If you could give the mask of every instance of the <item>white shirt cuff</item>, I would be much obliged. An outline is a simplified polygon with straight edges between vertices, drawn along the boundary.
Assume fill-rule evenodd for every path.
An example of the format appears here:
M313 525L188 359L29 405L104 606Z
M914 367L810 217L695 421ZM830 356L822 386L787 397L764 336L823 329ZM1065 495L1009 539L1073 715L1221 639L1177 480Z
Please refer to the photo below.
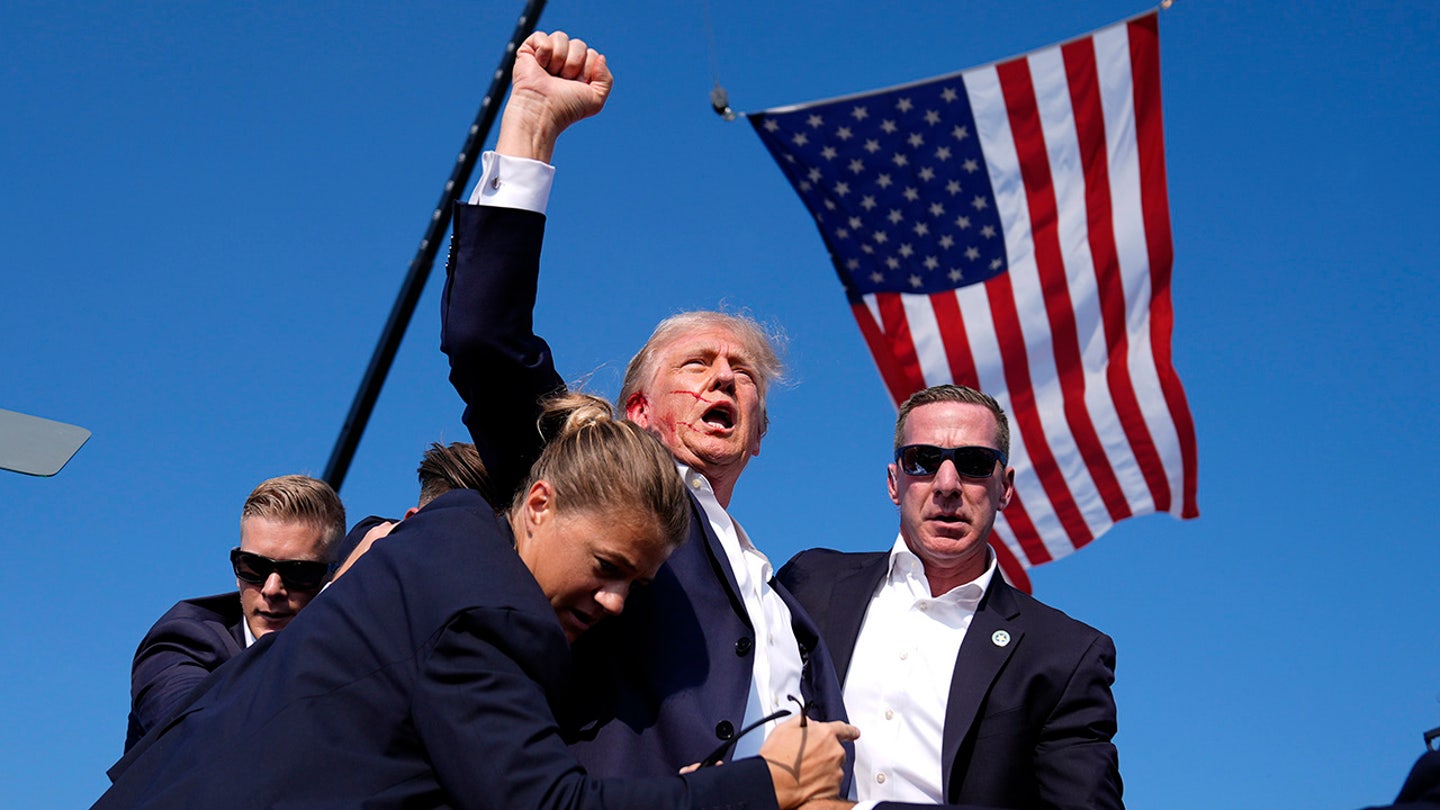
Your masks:
M542 161L503 155L489 150L482 154L481 175L469 199L472 204L522 209L542 214L546 212L555 170L553 166Z

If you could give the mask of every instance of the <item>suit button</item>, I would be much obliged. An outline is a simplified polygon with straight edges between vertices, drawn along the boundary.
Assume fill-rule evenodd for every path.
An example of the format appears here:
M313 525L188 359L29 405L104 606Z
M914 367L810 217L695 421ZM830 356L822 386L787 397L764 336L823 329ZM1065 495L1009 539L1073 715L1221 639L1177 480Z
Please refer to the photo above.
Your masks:
M715 728L715 732L718 739L723 740L729 740L733 738L735 730L733 725L728 721L720 721Z
M749 637L741 637L735 644L735 652L737 656L744 657L750 654L753 648L753 640Z

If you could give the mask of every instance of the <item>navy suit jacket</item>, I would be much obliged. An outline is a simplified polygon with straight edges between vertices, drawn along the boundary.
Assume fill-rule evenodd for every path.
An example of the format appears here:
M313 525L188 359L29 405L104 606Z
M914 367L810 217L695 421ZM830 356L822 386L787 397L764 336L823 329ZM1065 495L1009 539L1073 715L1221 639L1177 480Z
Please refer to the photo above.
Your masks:
M132 702L125 745L127 751L147 732L169 718L179 710L212 672L245 649L242 611L238 591L224 594L183 600L166 612L149 630L138 646L132 665Z
M775 808L766 763L754 758L679 778L605 781L589 778L567 750L550 707L568 683L569 645L547 599L513 550L509 526L477 492L462 490L444 494L397 529L291 622L283 633L268 634L232 665L219 671L202 694L175 719L145 737L111 772L115 783L96 808L270 808L453 807L502 809L704 807Z
M720 742L732 738L742 725L751 683L755 633L727 559L700 506L692 500L691 531L687 542L677 549L649 587L633 589L622 614L590 631L575 644L576 689L564 715L574 730L574 753L588 769L605 776L647 776L668 774L709 754ZM541 443L534 427L539 397L564 389L546 342L532 333L545 216L527 211L483 206L458 205L442 306L442 348L450 358L452 383L466 404L464 420L484 458L492 454L531 462L539 453ZM802 689L812 717L826 721L845 718L839 683L816 626L782 586L775 589L789 605L804 664ZM492 474L496 493L513 493L519 478Z
M979 605L956 659L943 727L941 776L947 803L1012 808L1123 808L1117 755L1112 739L1117 727L1112 691L1115 655L1112 639L1015 589L996 576ZM817 549L799 553L778 574L815 619L833 655L843 683L872 596L889 571L889 552L851 553ZM994 643L995 632L1006 631L1008 644Z
M1440 807L1440 751L1427 751L1415 763L1394 803L1380 807L1367 808L1367 810L1432 810Z
M381 523L399 523L398 519L370 515L355 524L341 541L335 553L334 559L337 566L345 561L359 545L370 530Z

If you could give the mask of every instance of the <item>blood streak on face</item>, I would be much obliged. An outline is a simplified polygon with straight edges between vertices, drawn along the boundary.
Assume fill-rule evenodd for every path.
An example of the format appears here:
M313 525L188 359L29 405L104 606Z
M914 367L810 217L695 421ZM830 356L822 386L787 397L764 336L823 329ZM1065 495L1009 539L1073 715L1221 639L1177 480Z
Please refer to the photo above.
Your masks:
M764 418L760 389L752 360L742 341L725 328L709 326L682 333L658 351L654 377L626 402L626 417L655 433L680 462L705 475L723 504L727 503L737 478L750 458L759 454Z

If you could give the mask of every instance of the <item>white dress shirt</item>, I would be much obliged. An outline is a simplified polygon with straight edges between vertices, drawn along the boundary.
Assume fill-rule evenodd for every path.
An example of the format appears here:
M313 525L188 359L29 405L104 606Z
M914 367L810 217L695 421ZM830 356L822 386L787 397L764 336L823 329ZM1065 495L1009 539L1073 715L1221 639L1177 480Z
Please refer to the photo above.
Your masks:
M920 560L898 536L891 552L889 573L872 597L857 640L843 688L850 722L863 731L856 745L855 798L863 801L944 802L941 755L947 701L958 652L977 608L997 569L993 553L988 553L988 567L978 578L933 598Z
M709 481L701 474L677 462L681 476L704 510L710 526L720 541L735 577L755 634L751 686L742 728L782 708L798 713L800 705L789 700L789 696L801 697L800 685L803 666L789 608L772 587L772 567L767 557L754 546L743 529L718 502ZM757 755L761 744L779 721L770 721L765 727L738 739L731 759Z
M490 151L482 153L481 174L469 199L470 204L515 208L545 214L555 171L553 166L542 161L503 155Z

